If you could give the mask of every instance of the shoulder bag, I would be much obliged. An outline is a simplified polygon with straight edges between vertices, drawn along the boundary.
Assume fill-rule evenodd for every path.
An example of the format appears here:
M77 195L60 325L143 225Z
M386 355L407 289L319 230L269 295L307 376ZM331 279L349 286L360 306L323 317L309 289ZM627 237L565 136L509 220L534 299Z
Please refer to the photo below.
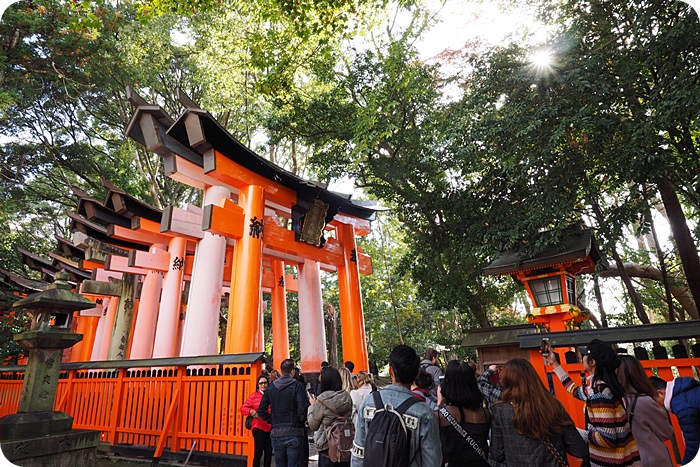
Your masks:
M560 467L569 467L568 461L563 457L549 439L548 437L543 443L554 457L557 461Z
M485 460L487 460L487 456L485 452L473 438L469 434L454 418L444 406L439 412L465 440L477 453L479 456Z

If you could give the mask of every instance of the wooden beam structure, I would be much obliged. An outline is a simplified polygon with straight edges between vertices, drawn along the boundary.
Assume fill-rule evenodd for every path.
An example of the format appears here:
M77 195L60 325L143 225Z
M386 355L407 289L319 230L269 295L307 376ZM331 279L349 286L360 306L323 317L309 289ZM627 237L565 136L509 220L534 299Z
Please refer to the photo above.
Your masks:
M347 298L340 310L352 331L343 329L345 358L354 360L358 369L368 369L361 295L356 274L372 273L371 259L355 245L354 236L368 235L376 210L361 203L355 204L349 197L328 191L324 185L303 179L283 170L256 154L236 140L207 112L199 108L180 92L180 100L187 109L176 119L170 118L160 107L150 105L131 91L131 101L136 108L127 128L127 136L163 157L167 175L191 186L206 190L202 216L173 207L168 209L162 219L161 231L176 231L200 242L205 241L202 232L235 242L230 283L231 287L226 352L252 352L262 350L260 291L268 285L265 277L287 264L310 271L303 283L299 282L298 291L312 305L320 299L320 275L311 273L317 269L339 273L339 285ZM312 354L301 358L312 369L326 359L325 341L316 328L307 339L324 340L322 347L307 346ZM311 306L312 320L322 319L322 307ZM276 336L286 338L287 330L275 329ZM283 341L276 340L276 349L286 352ZM272 302L284 299L284 294L275 293ZM218 254L212 246L208 254L210 260ZM278 216L286 219L285 226L279 225ZM207 196L213 190L217 190L217 197ZM343 241L338 233L342 230L346 233ZM323 231L336 233L326 238ZM203 296L200 302L208 303L209 299ZM190 340L185 334L183 346ZM273 280L270 291L277 289ZM200 269L195 265L195 277ZM279 316L275 323L283 323Z

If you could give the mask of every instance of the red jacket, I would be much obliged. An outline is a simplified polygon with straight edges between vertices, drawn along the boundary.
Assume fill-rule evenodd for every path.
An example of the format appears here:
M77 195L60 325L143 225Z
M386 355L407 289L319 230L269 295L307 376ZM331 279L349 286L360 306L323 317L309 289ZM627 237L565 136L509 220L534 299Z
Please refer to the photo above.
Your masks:
M240 408L240 412L245 416L249 416L251 409L253 409L257 412L260 402L262 398L263 394L260 390L257 390L253 393L252 393ZM252 429L256 429L256 428L269 433L271 430L271 424L263 420L259 416L253 419L252 425Z

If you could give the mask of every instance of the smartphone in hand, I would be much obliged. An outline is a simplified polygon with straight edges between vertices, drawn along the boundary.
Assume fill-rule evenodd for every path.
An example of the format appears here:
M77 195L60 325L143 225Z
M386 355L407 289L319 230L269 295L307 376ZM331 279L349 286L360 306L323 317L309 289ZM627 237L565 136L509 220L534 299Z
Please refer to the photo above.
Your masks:
M544 356L548 356L551 350L550 343L548 338L542 338L541 347L541 354Z

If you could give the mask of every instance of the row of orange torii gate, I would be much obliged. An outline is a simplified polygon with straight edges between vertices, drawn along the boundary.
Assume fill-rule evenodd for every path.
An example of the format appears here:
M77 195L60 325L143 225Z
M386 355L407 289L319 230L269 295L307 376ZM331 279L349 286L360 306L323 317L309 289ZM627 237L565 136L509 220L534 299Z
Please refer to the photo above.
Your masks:
M178 99L186 109L175 121L160 106L150 105L129 88L128 99L136 108L125 134L162 158L167 176L203 191L203 206L169 207L161 211L138 200L103 179L108 192L104 203L75 188L79 201L76 212L66 212L71 219L72 242L58 238L65 254L52 254L53 266L66 268L80 284L80 293L101 304L80 314L74 328L86 338L72 350L69 361L140 359L227 354L264 352L263 331L263 292L271 293L274 367L290 356L286 292L298 292L301 367L303 371L317 372L327 355L320 271L337 272L339 292L343 358L354 362L358 370L369 369L359 275L372 273L371 259L356 246L356 237L368 234L377 209L326 189L323 185L302 179L278 167L242 145L211 116L178 90ZM229 308L224 348L219 350L220 307ZM23 251L24 258L41 270L41 259ZM297 275L285 274L285 266L297 267Z

